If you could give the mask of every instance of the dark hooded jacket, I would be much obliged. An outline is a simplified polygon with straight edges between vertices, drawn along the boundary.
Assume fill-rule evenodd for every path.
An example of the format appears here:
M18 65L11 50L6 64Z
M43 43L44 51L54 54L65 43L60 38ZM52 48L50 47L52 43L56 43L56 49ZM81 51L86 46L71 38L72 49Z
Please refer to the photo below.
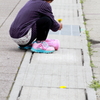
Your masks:
M49 3L45 1L41 0L29 0L22 8L18 13L11 26L9 32L10 32L10 36L13 38L17 38L15 39L23 37L25 35L26 35L30 28L32 28L32 34L37 34L36 27L36 21L42 17L43 16L47 16L52 20L53 24L51 27L52 32L53 31L57 31L59 28L60 27L58 23L54 18L52 11L52 9Z

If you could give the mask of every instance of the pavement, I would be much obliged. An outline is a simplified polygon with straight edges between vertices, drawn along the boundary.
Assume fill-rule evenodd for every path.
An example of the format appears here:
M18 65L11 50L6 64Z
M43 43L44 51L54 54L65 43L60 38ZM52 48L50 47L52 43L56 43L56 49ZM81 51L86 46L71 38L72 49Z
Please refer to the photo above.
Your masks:
M100 34L99 35L100 25L100 15L99 10L100 12L100 6L99 8L100 1L98 0L95 1L91 0L86 0L81 6L80 1L81 0L56 0L50 5L52 6L55 17L55 19L59 19L59 18L63 19L62 24L63 22L64 27L61 31L55 32L50 32L48 38L55 38L60 40L60 49L51 54L47 54L33 53L30 51L26 51L18 49L18 47L12 40L9 35L9 30L10 26L16 15L20 9L27 1L28 0L16 0L18 1L10 0L8 1L0 0L0 55L0 100L47 100L45 99L54 100L52 99L61 100L96 100L100 100L100 90L94 91L94 89L90 88L89 89L89 85L93 79L94 74L97 78L97 80L100 80L100 70L99 65L100 59L100 46L99 42ZM88 54L88 50L86 37L84 33L85 29L90 30L90 36L92 44L93 51L98 51L93 53L93 56L90 57ZM83 16L82 17L83 11L87 20L86 21L86 29L85 27L83 23L84 23ZM90 62L91 58L96 67L97 68L91 68L90 66ZM83 5L83 10L82 8Z
M94 77L95 75L95 80L100 81L100 33L99 35L100 31L100 9L99 4L100 6L100 0L94 0L96 1L92 0L86 0L83 4L83 9L84 7L83 11L85 15L87 25L86 23L86 27L89 32L90 36L90 41L92 44L91 48L93 49L93 52L94 50L92 57L91 55L91 60L92 60L95 67L92 68L93 72ZM100 89L97 89L96 96L97 94L97 100L100 100Z

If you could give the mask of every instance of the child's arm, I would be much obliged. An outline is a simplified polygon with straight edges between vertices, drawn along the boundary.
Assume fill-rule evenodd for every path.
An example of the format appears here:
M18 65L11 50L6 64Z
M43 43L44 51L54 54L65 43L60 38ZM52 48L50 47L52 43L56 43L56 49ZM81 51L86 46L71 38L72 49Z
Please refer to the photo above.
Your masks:
M41 5L41 6L39 10L40 13L44 15L49 17L53 22L53 24L51 28L52 31L56 31L60 29L61 29L61 24L58 23L54 18L54 16L52 12L52 9L49 3L45 2Z

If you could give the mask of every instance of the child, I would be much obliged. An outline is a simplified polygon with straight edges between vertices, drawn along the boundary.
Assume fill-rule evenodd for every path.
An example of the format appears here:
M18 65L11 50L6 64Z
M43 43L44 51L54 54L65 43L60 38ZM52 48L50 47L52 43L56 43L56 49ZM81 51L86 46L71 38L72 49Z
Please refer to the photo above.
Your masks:
M45 41L46 39L50 28L53 31L61 30L62 28L62 24L57 22L58 21L55 21L50 4L53 0L29 0L19 12L17 15L10 28L10 35L15 42L21 47L19 48L27 49L31 49L32 53L33 52L50 53L55 51L54 47L53 46L49 46L47 41L46 43ZM32 41L36 40L35 41L35 42Z

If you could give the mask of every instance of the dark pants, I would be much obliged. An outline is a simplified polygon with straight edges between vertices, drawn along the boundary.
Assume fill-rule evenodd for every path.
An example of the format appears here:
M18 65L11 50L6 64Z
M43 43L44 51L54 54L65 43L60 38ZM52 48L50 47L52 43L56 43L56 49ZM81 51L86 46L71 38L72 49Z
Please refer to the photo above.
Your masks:
M40 18L36 23L37 31L37 40L42 41L42 40L46 40L50 27L51 29L52 23L52 22L50 18L48 17L44 17Z
M41 41L46 40L49 30L50 29L52 25L52 21L49 17L45 16L43 17L38 20L37 19L36 26L37 30L36 28L37 34L37 36L36 36L33 34L32 33L31 39L28 44L24 45L19 45L22 47L24 47L30 44L35 40L33 39L36 39L36 41ZM35 37L36 37L37 38L35 38Z

